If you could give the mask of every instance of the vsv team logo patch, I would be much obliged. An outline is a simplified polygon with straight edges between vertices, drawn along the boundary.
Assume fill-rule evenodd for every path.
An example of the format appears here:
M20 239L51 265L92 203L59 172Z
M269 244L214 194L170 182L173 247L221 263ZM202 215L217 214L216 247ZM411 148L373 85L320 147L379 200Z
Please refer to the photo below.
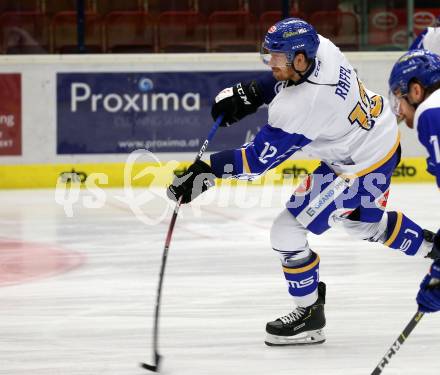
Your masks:
M385 210L387 205L389 194L389 189L387 189L383 194L378 197L375 201L376 206L380 209Z
M308 176L303 177L303 178L301 182L296 189L294 193L294 195L300 196L304 196L308 194L309 194L313 187L313 175L306 175Z

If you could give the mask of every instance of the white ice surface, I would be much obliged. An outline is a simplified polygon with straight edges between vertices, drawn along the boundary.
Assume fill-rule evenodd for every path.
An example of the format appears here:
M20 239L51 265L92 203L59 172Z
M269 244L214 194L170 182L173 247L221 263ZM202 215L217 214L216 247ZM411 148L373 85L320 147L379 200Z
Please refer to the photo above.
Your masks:
M408 257L379 245L350 239L342 230L332 229L323 235L310 237L311 247L321 255L320 278L327 283L326 328L327 343L318 346L273 348L263 345L265 323L290 311L292 307L278 259L270 248L269 233L271 222L280 210L289 192L277 190L271 198L260 188L241 189L235 188L227 200L210 191L206 196L211 205L194 204L196 208L182 207L174 233L166 271L160 332L160 352L164 356L162 373L181 375L260 375L264 374L287 375L368 375L417 309L415 299L419 283L430 265L426 259ZM82 208L78 202L73 208L74 216L67 218L62 207L55 203L53 191L43 190L0 191L0 237L58 247L83 253L87 259L82 266L63 274L0 288L0 375L134 375L147 373L137 365L141 361L151 362L153 316L158 275L170 212L160 224L149 226L139 221L127 206L115 198L121 191L107 189L107 203L101 208ZM389 375L439 375L440 369L440 314L426 315L383 374ZM439 192L433 185L393 185L388 208L400 209L427 229L436 230L440 223ZM142 209L152 218L158 217L165 206L161 191L154 191ZM266 207L242 208L236 202L249 206L256 205Z

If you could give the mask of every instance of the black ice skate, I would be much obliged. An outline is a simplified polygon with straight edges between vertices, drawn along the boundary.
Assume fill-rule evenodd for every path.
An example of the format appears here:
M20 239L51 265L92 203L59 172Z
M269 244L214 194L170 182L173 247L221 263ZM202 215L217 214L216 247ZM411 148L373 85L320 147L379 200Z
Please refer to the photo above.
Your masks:
M318 287L318 300L312 305L308 307L297 307L294 311L287 315L279 318L274 321L267 323L266 328L267 335L265 343L270 346L301 345L319 344L325 342L325 336L322 330L326 322L324 312L326 286L323 282L319 282Z

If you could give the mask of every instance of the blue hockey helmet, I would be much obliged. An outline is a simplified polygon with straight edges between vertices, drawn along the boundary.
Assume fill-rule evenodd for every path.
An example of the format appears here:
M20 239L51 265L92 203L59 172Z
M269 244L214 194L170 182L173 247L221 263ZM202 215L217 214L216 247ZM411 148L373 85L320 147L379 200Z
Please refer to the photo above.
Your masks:
M293 60L296 53L302 51L309 60L315 58L319 45L320 41L317 33L313 26L301 19L297 18L289 18L278 22L274 25L270 27L266 35L263 43L261 52L263 61L268 64L270 60L270 53L282 53L286 55L289 65Z
M440 56L426 50L420 49L416 49L408 52L399 58L393 67L389 79L389 87L391 92L394 93L398 90L400 91L400 95L404 95L408 93L410 80L416 79L425 87L429 87L438 82L440 82Z

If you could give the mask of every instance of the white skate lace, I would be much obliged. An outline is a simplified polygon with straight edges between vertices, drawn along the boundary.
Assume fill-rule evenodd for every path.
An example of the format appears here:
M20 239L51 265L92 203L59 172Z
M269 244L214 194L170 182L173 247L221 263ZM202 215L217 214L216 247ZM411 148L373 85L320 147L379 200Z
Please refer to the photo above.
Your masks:
M301 318L306 310L306 308L302 307L297 307L294 311L290 313L285 316L278 318L284 323L282 324L287 324L292 323L296 321Z

